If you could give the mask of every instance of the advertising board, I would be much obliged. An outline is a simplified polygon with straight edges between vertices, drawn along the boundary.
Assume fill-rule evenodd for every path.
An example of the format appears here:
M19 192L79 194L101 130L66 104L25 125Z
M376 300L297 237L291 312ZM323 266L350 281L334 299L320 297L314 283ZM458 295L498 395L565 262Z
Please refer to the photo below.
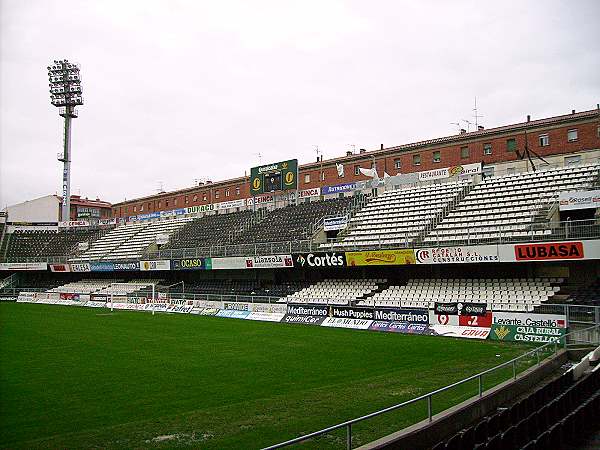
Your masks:
M562 260L585 259L583 243L579 241L573 242L561 242L539 243L520 244L514 245L514 250L516 261L534 261L557 260Z
M347 216L339 216L335 217L327 217L323 219L324 231L330 231L341 230L346 228L348 224L348 220Z
M70 265L68 264L51 264L49 265L51 272L70 272Z
M217 312L216 316L218 317L231 318L244 319L251 313L248 311L232 310L228 310L222 309Z
M170 260L156 260L152 261L140 261L140 271L166 271L170 270L171 266L170 264Z
M414 249L417 264L459 264L489 262L500 262L497 245L485 245L483 246L468 246L446 247L432 248Z
M401 249L397 250L386 250L368 251L346 252L346 258L347 266L367 266L390 265L404 265L415 264L415 255L413 249Z
M374 320L357 319L341 318L332 317L328 317L322 322L321 326L339 328L361 329L365 330L369 328Z
M325 195L337 194L341 193L354 191L356 188L356 184L354 183L344 183L346 184L342 184L331 186L326 186L322 188L322 194Z
M185 258L181 259L171 260L171 270L211 270L210 258Z
M490 333L490 328L474 327L465 326L443 325L433 325L429 327L433 330L433 334L440 336L454 337L474 339L487 339Z
M89 263L90 270L93 272L107 272L114 271L114 263L110 262L106 262L101 261L97 262L93 262Z
M369 328L370 330L375 331L394 332L410 334L430 334L429 326L425 324L393 321L386 321L374 320L371 324Z
M292 255L272 255L268 256L240 257L211 258L211 270L234 269L250 269L273 268L289 268L293 267Z
M91 268L89 263L71 263L70 266L71 272L90 272Z
M293 260L296 267L315 269L335 267L345 267L346 263L345 254L342 252L326 252L324 253L309 253L293 254Z
M115 262L114 265L114 270L117 271L136 271L140 270L140 266L139 261L134 261L132 262Z
M559 195L559 207L560 211L576 210L581 209L595 209L600 207L600 190L590 190L588 191L582 191L560 192Z
M491 340L512 341L523 342L542 343L555 342L564 343L564 336L567 331L565 327L546 327L528 326L506 325L493 325L489 337Z
M30 262L28 263L0 263L0 271L4 270L25 271L43 271L47 270L48 266L46 262Z

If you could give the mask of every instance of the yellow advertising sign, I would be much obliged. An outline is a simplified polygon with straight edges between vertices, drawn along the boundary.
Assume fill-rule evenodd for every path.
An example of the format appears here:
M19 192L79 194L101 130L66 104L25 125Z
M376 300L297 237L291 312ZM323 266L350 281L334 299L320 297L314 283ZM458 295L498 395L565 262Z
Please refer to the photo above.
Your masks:
M346 252L346 256L347 266L363 266L386 265L403 265L414 264L416 263L414 251L413 249L400 249L398 250L382 250L372 251Z

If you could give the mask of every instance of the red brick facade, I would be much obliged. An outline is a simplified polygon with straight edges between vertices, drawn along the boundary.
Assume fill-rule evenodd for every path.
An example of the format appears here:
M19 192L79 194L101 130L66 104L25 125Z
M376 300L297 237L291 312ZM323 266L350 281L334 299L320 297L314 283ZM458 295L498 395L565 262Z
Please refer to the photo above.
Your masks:
M600 109L583 112L511 125L373 151L366 152L324 161L301 165L299 169L299 190L368 179L362 175L355 175L355 167L370 168L374 160L380 177L385 172L392 175L472 163L494 164L518 159L516 152L508 149L508 140L515 140L516 150L523 152L526 135L528 148L543 156L558 155L589 150L600 149ZM113 217L122 217L233 200L250 197L248 176L169 193L160 194L124 202L113 205ZM336 163L344 164L344 177L338 177ZM567 140L569 130L576 130L577 138L571 141ZM540 135L547 135L549 145L540 146ZM488 145L491 150L490 155L483 152ZM419 155L420 164L415 164L415 155ZM323 181L319 176L321 171L325 174ZM401 168L395 168L398 161ZM434 156L439 156L434 163ZM309 182L304 178L309 175Z

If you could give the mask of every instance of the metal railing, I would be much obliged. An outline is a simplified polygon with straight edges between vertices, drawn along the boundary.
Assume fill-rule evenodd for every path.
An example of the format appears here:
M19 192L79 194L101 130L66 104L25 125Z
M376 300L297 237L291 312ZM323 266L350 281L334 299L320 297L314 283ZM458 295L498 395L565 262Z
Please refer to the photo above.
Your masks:
M513 359L449 385L404 402L380 410L363 416L340 423L299 437L264 448L263 450L278 449L302 442L341 429L346 429L346 449L352 449L352 426L356 424L408 406L423 401L427 403L427 421L433 422L433 397L446 392L470 382L476 380L478 387L475 395L481 398L486 391L484 387L484 377L496 373L501 369L512 368L512 379L517 380L517 363L525 361L527 368L535 365L540 366L542 362L557 354L560 342L554 341L547 343ZM591 327L566 334L563 338L565 349L569 344L578 345L584 344L593 345L600 345L600 324Z

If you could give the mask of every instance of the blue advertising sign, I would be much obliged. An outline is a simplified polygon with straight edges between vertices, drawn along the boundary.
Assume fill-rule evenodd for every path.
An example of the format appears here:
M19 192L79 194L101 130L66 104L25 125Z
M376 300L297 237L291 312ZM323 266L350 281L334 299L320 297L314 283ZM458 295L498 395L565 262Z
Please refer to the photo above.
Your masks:
M356 189L356 184L354 183L344 183L346 184L342 184L333 186L324 186L322 189L322 195L325 195L334 194L352 191Z
M114 263L112 262L91 262L90 265L90 270L93 272L97 271L101 272L114 271Z
M220 310L216 315L216 316L221 317L232 318L245 319L250 313L250 311L230 310Z
M114 265L114 270L117 271L139 271L140 269L139 261L135 261L133 262L113 263Z

